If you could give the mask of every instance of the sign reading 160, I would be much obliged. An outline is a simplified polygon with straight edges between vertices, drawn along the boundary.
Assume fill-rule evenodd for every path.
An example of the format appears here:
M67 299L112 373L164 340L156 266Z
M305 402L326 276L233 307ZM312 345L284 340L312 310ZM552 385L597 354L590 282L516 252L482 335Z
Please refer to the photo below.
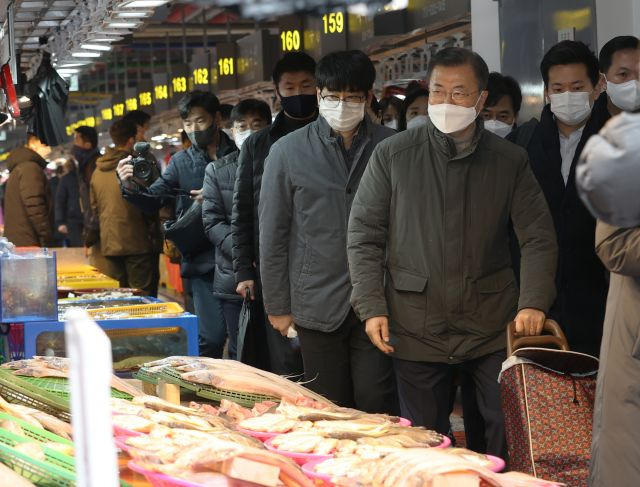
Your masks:
M222 58L218 60L218 67L219 75L224 76L230 76L234 75L234 58Z
M301 49L301 36L299 30L294 30L292 31L283 31L280 36L282 44L282 51L297 51Z
M344 30L344 16L343 12L337 12L323 15L324 33L325 34L342 33Z

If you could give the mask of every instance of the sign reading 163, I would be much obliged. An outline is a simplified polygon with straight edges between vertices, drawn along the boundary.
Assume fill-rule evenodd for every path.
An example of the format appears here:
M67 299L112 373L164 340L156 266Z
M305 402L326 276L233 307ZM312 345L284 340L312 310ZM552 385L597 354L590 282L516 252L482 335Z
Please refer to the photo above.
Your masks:
M287 31L283 31L280 36L282 44L282 51L297 51L301 49L301 36L299 30L289 30Z
M172 79L173 92L176 93L185 93L187 90L187 82L186 77L182 76L180 77L176 77Z
M219 75L224 76L230 76L234 75L235 70L234 69L234 58L222 58L218 60L218 67Z

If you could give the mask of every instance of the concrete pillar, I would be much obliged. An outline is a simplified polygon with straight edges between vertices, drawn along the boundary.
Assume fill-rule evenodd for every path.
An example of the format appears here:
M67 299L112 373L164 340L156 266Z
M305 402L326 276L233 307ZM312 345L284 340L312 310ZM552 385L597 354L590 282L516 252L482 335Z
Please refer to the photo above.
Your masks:
M605 43L614 37L624 35L633 35L640 38L640 1L636 0L596 0L596 19L598 50L599 51Z
M471 7L472 49L483 57L487 64L490 71L501 71L500 33L499 22L499 2L494 0L471 0Z

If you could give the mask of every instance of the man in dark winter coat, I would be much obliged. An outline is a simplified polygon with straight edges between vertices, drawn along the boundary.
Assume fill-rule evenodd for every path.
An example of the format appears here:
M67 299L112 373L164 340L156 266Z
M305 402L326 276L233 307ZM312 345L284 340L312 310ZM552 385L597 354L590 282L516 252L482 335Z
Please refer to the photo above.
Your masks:
M258 207L265 161L273 144L282 137L309 124L317 118L316 86L314 77L315 62L309 55L300 52L286 53L275 66L273 76L277 96L282 106L282 110L271 125L248 138L239 157L236 185L234 191L232 220L233 264L238 294L244 296L246 288L250 289L253 298L262 303L261 296L259 266L259 238ZM283 337L267 323L266 328L271 371L283 375L294 375L302 373L302 362L299 351L292 347L289 339ZM258 319L264 319L262 306L258 305Z
M305 376L310 388L345 407L355 407L364 411L393 413L397 407L391 360L370 342L350 303L351 287L347 257L347 226L350 210L363 173L377 144L395 134L394 130L374 123L365 112L371 101L376 72L371 61L362 51L344 51L326 55L316 68L317 93L320 117L306 127L284 137L274 144L266 161L259 207L260 227L260 264L265 308L272 326L286 336L294 326L300 340Z
M553 218L558 241L558 265L556 277L557 297L549 313L549 318L557 320L566 333L571 349L597 356L600 348L608 287L607 272L594 249L596 221L579 198L575 182L575 169L583 148L590 137L598 132L610 117L605 97L600 97L602 89L598 60L585 44L575 41L564 41L552 47L542 59L541 72L545 87L545 95L551 102L544 108L536 128L526 145L532 169L544 193ZM508 136L509 140L518 141L518 130Z
M204 227L209 239L216 247L216 264L214 276L214 294L221 300L229 339L228 350L230 359L235 359L237 355L237 341L239 316L242 306L242 297L236 293L236 284L233 272L231 223L232 213L233 195L240 149L208 165L205 173L202 210ZM231 112L232 134L237 147L241 149L244 142L250 135L268 126L271 122L271 110L265 102L254 99L246 99L236 105Z
M162 176L146 189L133 181L133 169L129 158L120 161L117 172L122 184L124 198L146 211L156 211L175 200L177 215L181 215L190 208L193 203L201 204L205 169L209 163L237 150L235 144L218 127L220 116L218 99L214 94L198 91L192 91L179 101L178 110L183 122L183 127L193 144L189 149L174 154ZM181 267L181 275L190 279L193 292L195 310L199 319L200 355L217 358L221 358L226 338L226 329L222 308L217 297L213 296L213 285L215 262L215 247L211 244L202 249L194 250L193 254L183 256Z
M17 246L32 246L43 247L51 245L53 232L53 204L51 192L44 170L46 166L46 158L51 152L51 148L41 142L39 138L33 134L29 134L26 146L13 150L7 161L7 166L10 172L6 185L4 205L5 236Z
M69 159L65 164L68 170L61 178L54 196L55 202L55 226L58 231L65 236L69 247L83 247L83 215L79 189L80 185L78 172L75 161Z

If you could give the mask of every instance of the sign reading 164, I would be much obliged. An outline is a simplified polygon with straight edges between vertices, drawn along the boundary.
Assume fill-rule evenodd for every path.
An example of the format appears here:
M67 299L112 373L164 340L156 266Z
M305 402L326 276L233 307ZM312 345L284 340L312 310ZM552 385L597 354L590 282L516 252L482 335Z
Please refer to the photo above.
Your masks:
M234 75L234 58L222 58L218 60L218 67L219 75L224 76L230 76Z
M280 36L282 44L282 51L297 51L301 49L301 36L299 30L289 30L287 31L283 31Z

